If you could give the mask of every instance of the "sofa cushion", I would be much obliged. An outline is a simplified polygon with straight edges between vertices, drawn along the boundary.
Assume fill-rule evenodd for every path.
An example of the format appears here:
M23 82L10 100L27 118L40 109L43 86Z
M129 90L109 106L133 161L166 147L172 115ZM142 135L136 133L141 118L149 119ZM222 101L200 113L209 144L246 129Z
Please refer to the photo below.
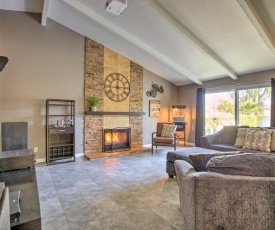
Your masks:
M247 133L247 137L245 143L244 148L248 149L259 150L265 152L271 152L271 137L272 131L266 131L256 130L258 131L252 130L248 130Z
M266 153L258 150L247 149L241 148L236 149L239 151L243 151L245 153Z
M228 155L239 154L244 152L241 151L232 151L228 152L221 152L211 153L207 153L199 154L201 153L196 154L192 154L188 157L191 159L193 167L194 167L196 171L207 171L206 166L206 165L211 158L215 156Z
M242 153L244 154L230 155L212 157L207 163L206 167L209 172L215 172L223 174L236 175L250 176L259 177L275 177L275 154L251 153Z
M271 140L271 145L270 143L271 151L274 152L275 152L275 129L269 128L262 128L263 131L270 130L268 131L272 131Z
M239 128L238 131L236 139L234 146L237 147L243 147L246 139L247 129L249 128Z
M162 137L173 137L174 134L176 130L177 126L175 125L168 124L164 124L162 129L161 136Z
M153 139L153 143L163 143L172 144L174 140L173 138L161 137L154 137Z
M197 153L214 153L218 151L203 148L197 147L193 147L191 148L185 148L180 150L172 151L167 152L167 156L166 156L167 161L172 162L174 162L176 160L184 160L191 164L192 164L192 162L190 158L189 159L189 155Z
M218 151L236 151L239 149L233 146L234 145L224 144L211 144L210 146L209 144L209 149L217 150Z
M271 146L270 144L271 150L271 151L275 152L275 130L274 129L270 131L272 131L271 142Z
M223 128L222 139L222 143L225 144L234 145L236 139L238 128L237 126L224 126Z

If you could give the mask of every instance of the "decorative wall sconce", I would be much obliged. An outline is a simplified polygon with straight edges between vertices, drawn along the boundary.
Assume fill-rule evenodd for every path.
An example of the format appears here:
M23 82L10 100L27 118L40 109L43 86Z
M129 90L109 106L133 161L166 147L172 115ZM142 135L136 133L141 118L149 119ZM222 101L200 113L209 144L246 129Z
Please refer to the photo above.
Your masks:
M163 86L158 86L158 84L154 84L152 81L152 85L150 86L152 86L151 90L147 91L146 94L148 97L155 97L157 96L157 92L162 93L164 93L164 89Z

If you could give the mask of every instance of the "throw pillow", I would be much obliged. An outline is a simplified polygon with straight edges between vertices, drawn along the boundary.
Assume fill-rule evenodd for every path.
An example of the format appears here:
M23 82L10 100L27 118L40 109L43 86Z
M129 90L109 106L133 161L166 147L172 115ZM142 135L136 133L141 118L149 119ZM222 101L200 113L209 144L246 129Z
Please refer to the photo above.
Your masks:
M271 152L271 137L272 131L258 131L250 130L248 131L247 132L247 137L245 143L244 148L249 149L255 150L259 150L265 152Z
M244 147L247 136L247 132L252 132L259 131L262 129L257 127L252 128L248 128L246 127L244 128L240 128L239 127L238 132L235 144L234 145L235 147L239 147L243 148Z
M275 152L275 129L262 128L263 131L272 131L271 140L271 145L270 145L272 153L273 152Z
M175 125L168 124L164 124L162 129L161 136L162 137L173 137L174 134L176 130L177 126Z
M191 158L192 164L192 165L196 171L200 172L201 171L207 171L206 166L208 162L212 157L224 155L230 155L243 153L243 151L231 151L229 152L223 152L209 153L205 153L193 154L189 155L190 160Z
M275 161L275 154L253 153L242 153L244 154L231 155L221 156L217 156L210 159L206 167L209 172L215 172L223 174L236 175L250 176L259 177L275 177L275 167L274 169Z
M248 128L239 128L238 131L236 140L234 146L237 147L243 147L245 143L246 137L247 132Z

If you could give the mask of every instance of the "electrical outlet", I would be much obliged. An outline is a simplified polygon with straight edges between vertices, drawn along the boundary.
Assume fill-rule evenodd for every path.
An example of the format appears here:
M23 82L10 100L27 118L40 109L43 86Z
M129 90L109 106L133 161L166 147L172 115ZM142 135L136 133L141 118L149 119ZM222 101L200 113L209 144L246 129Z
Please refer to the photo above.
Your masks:
M38 147L34 147L34 152L38 152Z

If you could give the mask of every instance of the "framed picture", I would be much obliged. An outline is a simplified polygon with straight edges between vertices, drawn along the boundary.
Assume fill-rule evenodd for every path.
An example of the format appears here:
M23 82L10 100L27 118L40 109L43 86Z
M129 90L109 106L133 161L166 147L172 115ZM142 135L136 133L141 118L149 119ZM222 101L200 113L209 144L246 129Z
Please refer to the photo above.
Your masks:
M160 115L160 101L158 100L150 100L149 103L149 116L152 117L159 117Z

